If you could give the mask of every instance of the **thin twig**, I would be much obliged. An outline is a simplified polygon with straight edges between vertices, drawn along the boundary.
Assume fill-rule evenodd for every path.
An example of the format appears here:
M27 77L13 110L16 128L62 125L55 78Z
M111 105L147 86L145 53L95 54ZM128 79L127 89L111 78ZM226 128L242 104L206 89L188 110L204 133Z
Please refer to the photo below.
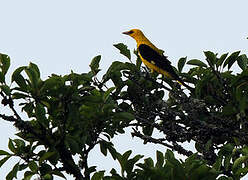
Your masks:
M144 140L144 142L148 142L156 144L160 144L169 148L176 151L180 154L182 154L188 156L188 157L193 154L193 152L185 150L185 149L176 143L173 143L173 145L171 145L167 143L163 142L164 141L166 140L163 138L157 139L150 137L152 136L147 136L142 134L138 131L133 128L133 131L135 131L131 133L133 137L135 136L140 138Z

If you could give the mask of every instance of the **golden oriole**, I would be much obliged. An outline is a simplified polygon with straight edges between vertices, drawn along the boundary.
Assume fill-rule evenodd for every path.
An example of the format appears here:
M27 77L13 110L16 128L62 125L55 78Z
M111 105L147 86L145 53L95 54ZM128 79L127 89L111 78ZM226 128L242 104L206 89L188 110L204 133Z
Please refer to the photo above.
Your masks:
M170 61L168 60L166 56L163 55L163 51L159 49L150 42L145 36L141 30L137 29L132 29L132 30L124 32L122 33L128 35L135 39L137 43L137 47L138 53L142 61L147 67L151 69L152 72L155 71L177 81L181 84L190 89L192 89L192 88L183 82L181 78L177 75L172 66Z

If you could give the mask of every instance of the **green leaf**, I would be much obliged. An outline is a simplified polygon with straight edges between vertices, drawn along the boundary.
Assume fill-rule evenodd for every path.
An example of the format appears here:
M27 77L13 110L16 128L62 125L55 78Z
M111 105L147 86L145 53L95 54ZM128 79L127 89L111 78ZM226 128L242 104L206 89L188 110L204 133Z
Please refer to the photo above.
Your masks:
M136 156L128 160L125 164L125 169L128 174L130 174L132 171L134 166L140 159L144 157L143 155L136 155Z
M126 161L126 159L124 159L122 155L119 153L118 152L116 156L119 163L121 167L121 169L122 175L123 173L125 169L124 169Z
M245 70L247 68L248 60L247 56L244 54L243 54L239 56L237 60L237 62L239 66L242 70Z
M199 161L198 154L196 153L194 154L193 154L185 160L184 167L185 165L185 172L188 172L190 174L192 172L202 164L202 163L203 162Z
M141 60L139 54L138 56L138 52L135 48L133 52L135 54L137 58L136 61L136 66L139 70L141 67L142 61Z
M92 96L87 96L83 97L83 100L88 103L102 103L103 101L102 97L97 95L90 95Z
M84 174L90 174L96 171L96 167L98 166L90 166L92 167L88 167L85 171Z
M205 145L205 150L209 151L212 146L212 139L210 139L210 141L209 139Z
M99 63L101 59L101 55L97 55L99 56L94 57L91 62L90 66L91 70L94 74L95 75L100 71L99 68Z
M63 178L66 179L66 178L63 173L58 170L56 170L51 173L55 175Z
M226 171L228 170L231 162L230 163L232 156L232 154L228 154L230 155L226 155L224 161L224 167Z
M131 151L128 151L126 152L122 155L118 154L117 157L118 160L121 166L122 173L122 175L125 170L127 173L127 174L131 174L134 166L136 163L137 162L142 158L144 157L141 155L137 155L134 157L130 159L128 159L131 153ZM126 175L128 176L130 175Z
M216 63L217 66L221 66L224 61L228 55L228 53L226 53L222 55L221 56Z
M26 68L24 69L29 78L29 82L31 83L32 87L32 88L37 89L38 88L38 84L39 78L38 74L35 70L35 69L28 67L30 68Z
M178 71L181 72L182 72L182 70L186 62L187 57L182 57L184 58L180 58L178 62Z
M9 86L5 85L1 85L0 88L5 94L9 96L11 91Z
M107 156L107 145L105 141L100 141L100 149L103 155L106 156Z
M67 143L70 149L73 154L80 153L81 151L80 146L79 148L79 143L77 142L73 136L67 135L65 139L66 143L66 145Z
M35 109L35 115L38 121L44 125L46 127L50 126L49 125L49 123L46 117L46 112L44 107L41 103L37 103Z
M244 147L242 149L242 154L244 155L248 155L248 146Z
M32 172L36 173L38 170L38 166L35 161L32 161L28 163L28 166Z
M195 65L201 67L207 67L207 65L201 61L197 59L194 59L190 60L186 63L190 65Z
M24 180L30 180L35 173L30 171L26 171L24 174Z
M104 101L105 103L108 98L111 92L112 93L116 88L117 87L112 87L110 88L105 92L103 97Z
M240 178L246 175L247 175L248 171L248 167L247 166L239 169L238 169L236 173L234 174Z
M176 160L172 151L167 149L167 150L164 157L165 157L166 161L167 160L172 164L174 164L172 165L176 167L174 168L178 168L182 170L183 168L179 161L177 159Z
M31 62L30 61L29 68L31 69L35 72L38 78L40 78L40 73L39 69L37 65Z
M12 170L10 171L6 177L6 180L12 180L12 179L17 177L17 173L19 169L19 163L20 162L16 163Z
M215 65L216 63L216 56L213 52L209 51L205 51L204 53L206 57L209 64L210 65Z
M106 73L103 77L104 82L109 81L107 80L112 79L113 82L116 78L116 81L120 81L119 80L121 76L121 75L120 71L126 68L127 68L126 64L122 62L116 61L114 62L113 62L109 68Z
M127 160L131 154L132 152L132 150L129 150L125 152L122 156L123 159Z
M229 143L227 144L225 144L221 149L218 154L218 155L222 155L226 156L232 153L233 149L234 149L234 145L233 145Z
M62 78L60 77L50 77L50 78L44 81L43 85L40 90L41 92L45 92L49 91L54 90L64 85L64 82L62 82Z
M196 142L195 145L195 147L198 152L202 152L203 151L203 147L201 143Z
M221 169L223 157L222 156L218 156L217 160L216 161L213 166L213 168L217 170L218 171Z
M4 158L0 160L0 169L1 167L11 156L9 155Z
M11 82L15 81L16 76L18 76L26 67L27 66L23 66L18 68L13 72Z
M101 171L94 173L94 174L91 179L92 180L102 180L104 176L104 172L106 171Z
M16 82L19 87L23 90L27 90L27 86L26 82L24 78L21 74L21 73L26 67L24 66L22 67L20 67L16 69L12 75L11 83L12 82Z
M217 179L219 180L233 180L233 178L231 177L222 176Z
M151 136L153 132L154 128L153 126L148 125L143 127L142 126L142 131L144 135L149 136ZM146 141L146 140L144 140L144 144L148 143Z
M52 170L52 167L47 163L42 163L39 168L40 174L43 176L47 174L50 174Z
M242 167L242 163L246 163L248 160L248 156L242 156L238 158L234 161L232 168L233 172L235 172Z
M49 173L47 174L45 174L42 179L47 180L53 180L53 176Z
M8 146L9 149L14 153L18 152L17 151L15 147L12 139L9 139Z
M5 76L0 70L0 83L5 83Z
M234 106L231 104L227 104L227 105L223 107L223 112L222 110L223 115L232 115L236 113L237 111L235 107L236 106Z
M44 161L49 159L51 157L57 153L55 152L47 152L45 153L41 156L39 160L39 164L40 164Z
M21 148L25 147L25 142L23 140L19 139L14 139L13 141L15 142L15 146L16 146L19 151L20 149Z
M223 66L225 69L226 65L228 65L228 69L230 69L230 68L237 59L239 55L240 51L239 51L232 53L225 61Z
M19 171L25 170L28 166L28 164L24 163L23 163L19 165Z
M119 51L120 49L120 53L126 57L130 60L131 60L131 55L130 51L127 47L127 46L122 43L120 43L112 45L117 48Z
M16 92L12 94L12 99L24 99L28 97L28 95L21 93Z
M170 150L168 148L165 154L165 159L170 160L171 159L175 159L173 152Z
M109 145L108 150L110 153L113 159L116 160L117 155L117 151L115 150L113 146L110 146Z
M132 160L134 159L132 159L128 160L125 164L125 168L124 168L128 175L129 174L132 172L135 162L135 161Z
M10 59L8 55L4 54L1 54L0 52L0 63L1 71L3 74L4 76L6 74L10 66Z
M9 155L9 153L3 150L0 150L0 156L3 155Z
M144 162L146 166L151 168L154 167L154 163L152 159L153 158L148 158L144 160Z
M33 114L33 112L34 108L33 103L27 103L29 104L25 104L25 105L22 109L22 111L25 111L28 115L28 117L33 117L34 112Z
M130 121L135 119L133 118L135 118L133 114L126 112L118 112L120 113L115 113L114 118L119 120L123 120Z
M157 160L156 167L162 167L164 163L164 157L162 152L158 151L156 151Z

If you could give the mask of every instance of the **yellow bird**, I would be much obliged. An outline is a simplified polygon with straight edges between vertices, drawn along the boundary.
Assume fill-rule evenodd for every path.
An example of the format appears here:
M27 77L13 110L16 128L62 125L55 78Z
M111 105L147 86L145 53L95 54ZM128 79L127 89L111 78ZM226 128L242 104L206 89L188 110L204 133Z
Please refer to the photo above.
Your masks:
M163 55L163 51L159 49L148 40L140 29L133 29L132 30L124 32L122 33L131 36L132 38L136 40L137 45L138 53L142 61L147 67L151 69L152 72L155 71L177 81L181 84L190 89L192 89L192 88L183 82L181 78L177 75L172 66L170 61L168 60L166 56Z

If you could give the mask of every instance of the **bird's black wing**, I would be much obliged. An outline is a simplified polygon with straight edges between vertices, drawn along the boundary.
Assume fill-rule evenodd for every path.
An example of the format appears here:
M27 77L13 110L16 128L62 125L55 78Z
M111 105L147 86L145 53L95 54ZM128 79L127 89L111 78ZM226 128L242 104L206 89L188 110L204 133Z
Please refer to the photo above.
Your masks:
M156 51L149 46L145 44L140 44L138 48L138 50L140 54L144 59L160 68L161 69L167 72L174 78L177 80L179 80L180 79L176 73L171 65L171 63L167 58L166 56L161 55Z

